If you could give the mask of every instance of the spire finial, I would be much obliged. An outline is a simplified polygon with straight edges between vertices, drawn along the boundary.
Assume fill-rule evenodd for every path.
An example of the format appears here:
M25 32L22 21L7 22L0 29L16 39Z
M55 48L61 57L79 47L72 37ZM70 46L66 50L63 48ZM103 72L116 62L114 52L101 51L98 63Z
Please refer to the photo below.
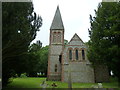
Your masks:
M57 5L57 9L56 12L59 8L59 5Z
M59 4L58 3L57 8L59 8Z

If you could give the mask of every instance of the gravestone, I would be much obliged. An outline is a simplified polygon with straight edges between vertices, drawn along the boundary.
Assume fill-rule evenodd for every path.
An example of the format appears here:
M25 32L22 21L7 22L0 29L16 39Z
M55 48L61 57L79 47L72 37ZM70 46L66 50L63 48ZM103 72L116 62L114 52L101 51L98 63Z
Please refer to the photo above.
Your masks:
M45 82L47 81L43 81L41 85L40 83L41 88L42 86L42 90L46 90L46 89L49 85Z

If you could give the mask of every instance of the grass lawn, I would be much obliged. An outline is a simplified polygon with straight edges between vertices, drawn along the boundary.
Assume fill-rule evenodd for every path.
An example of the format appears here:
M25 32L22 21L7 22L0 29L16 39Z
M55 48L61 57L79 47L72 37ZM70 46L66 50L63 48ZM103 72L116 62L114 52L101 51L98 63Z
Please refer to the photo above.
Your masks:
M14 78L12 82L8 84L7 88L43 88L39 85L42 84L43 81L47 79L45 78L39 78L31 77L33 78L29 77L25 77L27 78ZM64 82L56 81L46 81L46 83L50 86L46 88L52 88L51 84L52 85L54 83L55 83L57 84L57 88L67 88L68 86L68 84ZM72 87L75 88L91 88L92 85L97 85L97 83L72 83ZM102 83L104 88L118 88L118 83L116 81L112 81L109 83Z

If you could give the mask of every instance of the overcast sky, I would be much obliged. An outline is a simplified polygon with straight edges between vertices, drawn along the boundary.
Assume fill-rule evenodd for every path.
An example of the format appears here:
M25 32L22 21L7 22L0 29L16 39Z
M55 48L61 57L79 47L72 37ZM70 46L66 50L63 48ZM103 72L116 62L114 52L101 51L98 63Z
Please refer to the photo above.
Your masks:
M41 16L43 20L43 24L42 27L41 27L39 32L37 32L37 36L35 40L32 42L36 42L36 40L40 40L43 44L43 46L49 45L49 40L50 28L56 9L58 4L59 6L59 7L61 14L65 30L64 39L68 40L68 41L72 38L75 33L77 33L81 39L85 42L87 42L89 39L88 28L90 28L90 24L89 21L90 23L89 17L90 13L93 17L95 15L94 10L95 9L97 9L98 4L103 0L33 0L34 7L34 11Z

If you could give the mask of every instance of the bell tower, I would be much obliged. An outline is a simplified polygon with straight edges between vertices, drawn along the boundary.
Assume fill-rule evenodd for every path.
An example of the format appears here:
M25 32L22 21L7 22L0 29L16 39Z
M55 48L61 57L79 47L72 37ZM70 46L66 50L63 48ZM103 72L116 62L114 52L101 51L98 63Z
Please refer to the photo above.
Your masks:
M57 7L57 11L56 9L55 15L52 22L50 29L50 36L49 45L49 49L48 64L48 70L47 79L49 80L60 81L61 79L61 65L62 53L64 45L64 28L60 12L59 7L58 5Z

